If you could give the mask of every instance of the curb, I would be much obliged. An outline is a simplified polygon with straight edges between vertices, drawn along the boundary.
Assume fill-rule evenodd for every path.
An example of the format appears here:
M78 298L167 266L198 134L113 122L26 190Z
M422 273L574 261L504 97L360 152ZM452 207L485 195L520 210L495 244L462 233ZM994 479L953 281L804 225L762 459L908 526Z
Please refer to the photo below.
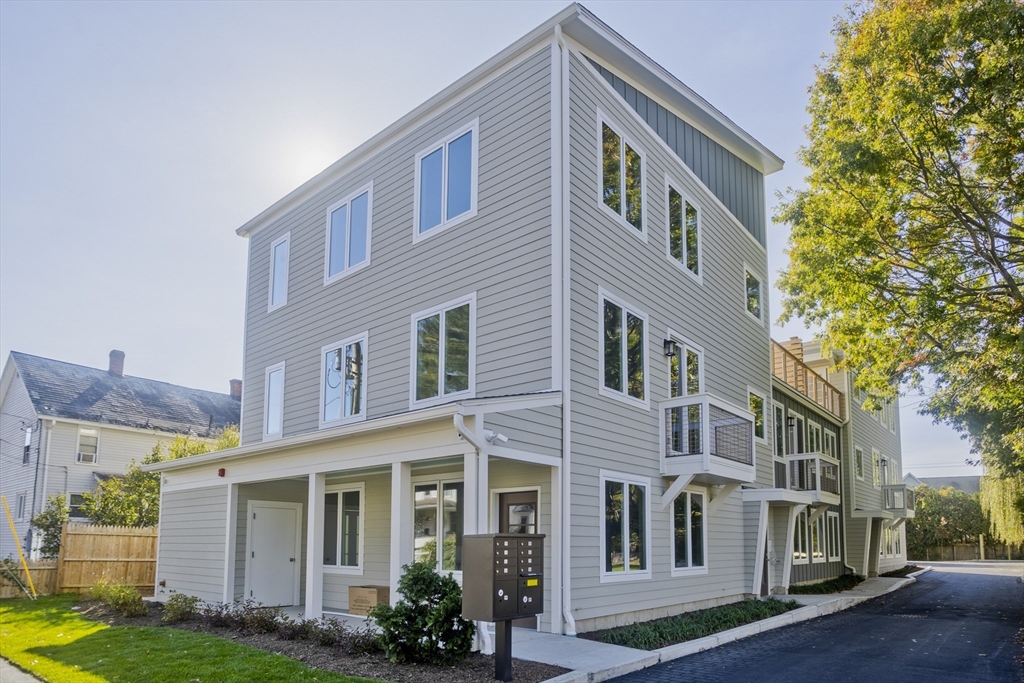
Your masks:
M780 615L698 639L668 646L650 651L654 657L639 659L624 665L596 672L574 671L547 680L542 683L598 683L614 677L701 652L751 636L785 626L806 621L848 609L861 603L901 589L916 582L918 576L932 570L930 566L907 576L877 595L867 596L841 596L822 604L801 607Z

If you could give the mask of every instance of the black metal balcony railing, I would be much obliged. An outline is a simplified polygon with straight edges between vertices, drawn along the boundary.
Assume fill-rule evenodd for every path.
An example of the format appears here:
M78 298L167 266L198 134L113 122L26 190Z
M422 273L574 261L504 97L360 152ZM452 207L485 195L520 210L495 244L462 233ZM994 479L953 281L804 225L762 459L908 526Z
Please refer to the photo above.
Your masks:
M728 410L728 404L704 395L671 399L663 403L665 418L665 456L670 457L708 454L744 465L753 465L753 421L748 417Z
M709 405L710 429L710 454L747 465L753 464L752 432L751 422L743 417L733 414L714 405Z
M787 456L789 467L789 489L797 491L809 491L829 493L836 495L840 495L839 480L839 463L835 459L820 453L800 454Z

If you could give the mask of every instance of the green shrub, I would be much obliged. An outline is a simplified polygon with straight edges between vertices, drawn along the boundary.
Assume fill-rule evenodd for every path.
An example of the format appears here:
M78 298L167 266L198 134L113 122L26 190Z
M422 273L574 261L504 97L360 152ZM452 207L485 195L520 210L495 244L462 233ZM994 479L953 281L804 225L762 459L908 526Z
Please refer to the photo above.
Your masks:
M248 635L268 633L272 633L277 631L280 619L284 616L282 610L277 607L268 607L254 600L244 600L232 604L232 623L242 632Z
M434 572L432 563L419 562L403 567L404 572L398 583L398 591L404 598L393 607L381 603L371 610L369 616L381 628L380 641L388 658L393 662L414 662L451 666L465 659L471 649L475 628L473 623L462 618L462 590L450 573L446 577Z
M229 627L234 625L232 607L231 603L211 602L204 602L199 611L200 615L205 623L210 626L217 627Z
M110 581L104 578L101 578L92 585L87 592L87 596L91 599L106 602L108 601L108 595L111 585Z
M161 621L172 623L187 621L197 614L200 601L198 597L191 596L180 593L175 593L170 595L164 605L164 613Z
M134 617L143 616L148 613L148 607L143 601L140 593L136 587L125 583L115 583L106 588L106 602L119 611L124 617Z
M864 581L864 577L854 574L848 574L811 584L798 585L789 587L788 593L793 595L804 594L829 594L848 590L853 588L860 583Z
M45 507L40 513L32 518L30 523L33 528L40 533L42 538L39 550L43 558L50 559L57 558L59 554L63 525L69 521L70 510L64 494L48 497Z

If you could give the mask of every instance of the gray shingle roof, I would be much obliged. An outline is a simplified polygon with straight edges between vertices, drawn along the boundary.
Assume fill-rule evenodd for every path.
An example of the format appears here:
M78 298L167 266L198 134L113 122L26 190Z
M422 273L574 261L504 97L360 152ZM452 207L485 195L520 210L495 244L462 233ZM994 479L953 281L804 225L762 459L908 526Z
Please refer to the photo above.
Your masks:
M201 436L239 422L240 402L229 395L189 388L153 380L129 376L114 376L107 371L11 351L11 357L39 415L57 417L178 433L194 433Z

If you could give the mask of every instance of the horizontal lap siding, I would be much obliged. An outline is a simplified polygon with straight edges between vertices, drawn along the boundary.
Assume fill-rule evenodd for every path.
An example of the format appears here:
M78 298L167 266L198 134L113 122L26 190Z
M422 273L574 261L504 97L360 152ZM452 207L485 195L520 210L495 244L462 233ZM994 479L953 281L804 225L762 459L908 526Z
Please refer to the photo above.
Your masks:
M709 574L679 578L670 577L670 513L657 505L664 485L660 475L657 401L668 398L668 368L661 342L668 327L704 347L705 390L745 408L748 384L765 397L769 396L768 326L758 324L745 314L743 261L767 284L766 254L713 199L709 189L684 172L679 158L667 150L575 54L571 58L570 120L572 265L571 342L572 418L572 537L573 610L578 620L704 600L729 599L749 591L756 523L745 517L738 491L709 520ZM602 468L650 478L653 580L600 584L600 518L599 473ZM598 287L603 287L649 316L647 390L652 408L642 409L599 395L598 358L599 348ZM597 108L643 149L646 167L644 198L648 235L645 243L601 209L598 198L600 180ZM670 173L702 210L703 285L697 283L666 258L665 173ZM757 445L758 479L766 484L772 480L770 451L766 445Z
M471 292L477 292L476 395L507 395L551 388L551 332L550 55L546 47L506 71L324 189L251 238L249 267L243 444L260 440L263 426L264 368L285 360L284 435L293 435L318 429L321 346L368 330L367 373L367 416L373 418L408 410L412 352L410 315ZM479 165L478 214L473 218L413 244L415 155L462 125L479 117ZM374 186L370 265L324 288L323 281L327 207L372 180ZM291 231L288 304L270 314L266 313L271 242Z
M360 477L328 480L328 485L364 482L365 488L365 509L363 551L363 573L359 575L324 574L323 606L325 610L346 612L349 606L348 599L348 586L390 586L390 529L391 483L390 476L385 474Z
M0 524L0 557L16 556L19 544L27 552L24 543L35 503L37 513L45 503L35 492L41 487L42 467L37 465L40 457L41 435L36 418L35 411L28 393L20 377L14 374L0 408L0 492L5 497L15 524L18 542L11 535L10 525L6 523ZM25 437L24 426L34 429L31 441L29 463L23 463ZM25 494L25 510L24 521L16 520L18 494ZM36 482L37 472L40 481Z
M272 481L239 485L237 499L234 592L235 598L245 598L244 587L247 559L247 511L249 501L264 501L302 503L301 519L302 525L300 542L302 547L300 558L300 596L305 594L305 562L307 555L306 549L308 487L305 481Z
M561 406L552 406L538 409L517 411L506 413L488 413L485 418L485 428L501 433L509 437L509 443L502 445L519 450L561 458Z
M219 602L223 599L227 495L227 485L176 492L165 492L163 496L158 545L158 582L166 581L165 589L170 593L178 592L199 597L204 601Z

